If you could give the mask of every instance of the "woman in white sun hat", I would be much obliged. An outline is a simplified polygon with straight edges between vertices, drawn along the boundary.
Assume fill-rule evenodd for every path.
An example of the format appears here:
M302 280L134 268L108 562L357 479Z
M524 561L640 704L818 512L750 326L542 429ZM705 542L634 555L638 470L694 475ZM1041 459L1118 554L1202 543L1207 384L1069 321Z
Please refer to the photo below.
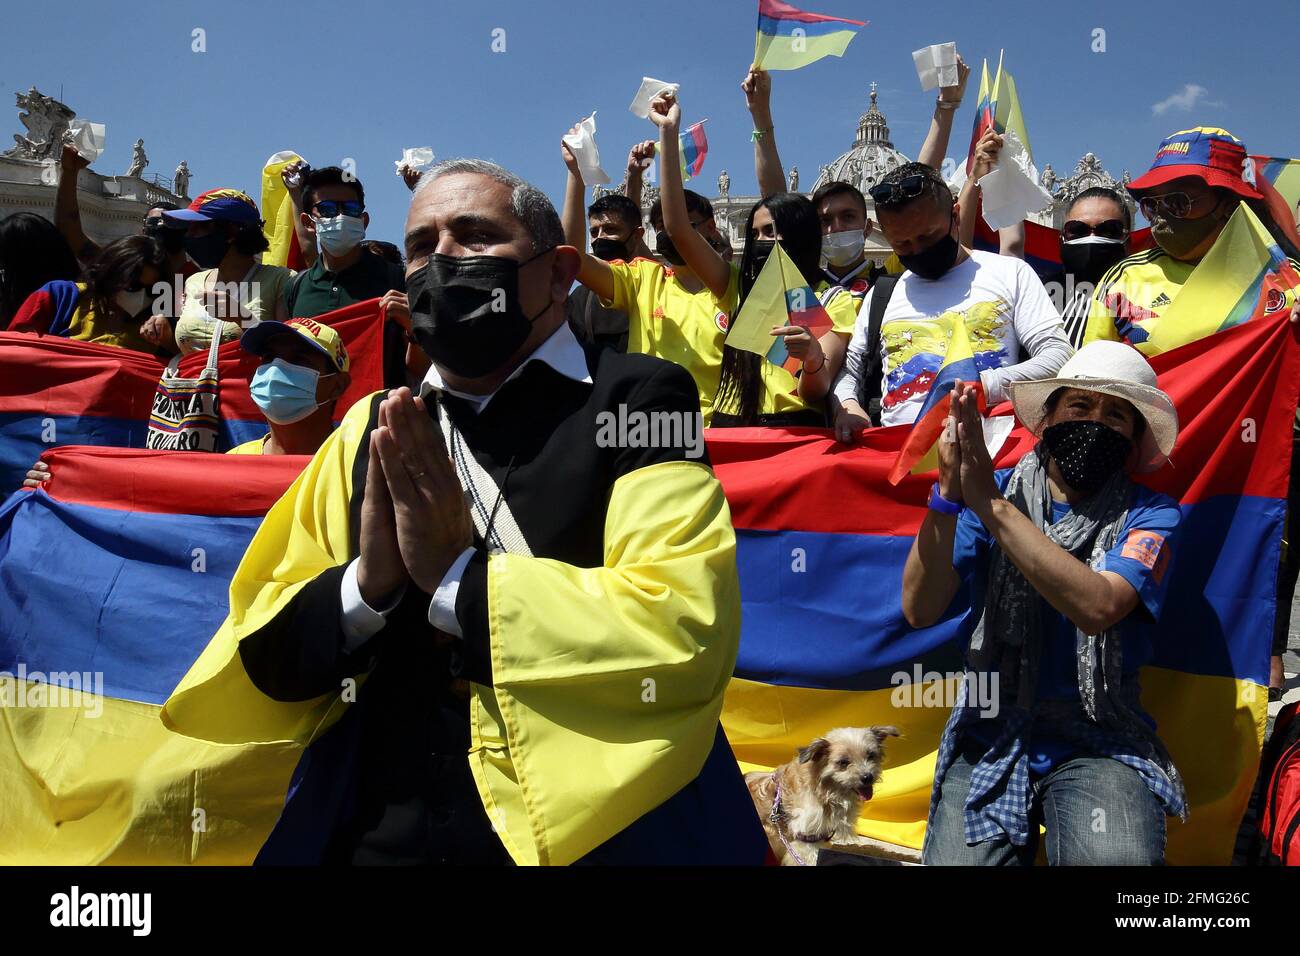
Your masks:
M949 437L940 446L940 476L903 574L903 610L914 628L936 623L964 587L973 611L962 620L960 637L969 637L963 691L941 738L923 856L927 864L1033 865L1040 823L1047 830L1047 860L1054 865L1149 865L1163 862L1167 815L1187 816L1183 783L1140 700L1137 670L1149 660L1167 582L1165 573L1180 513L1175 501L1132 481L1130 473L1155 471L1169 458L1178 434L1177 412L1144 357L1127 345L1102 340L1085 346L1050 379L1013 384L1009 390L1017 418L1041 440L1015 467L996 474L982 437L974 387L959 383L951 396Z

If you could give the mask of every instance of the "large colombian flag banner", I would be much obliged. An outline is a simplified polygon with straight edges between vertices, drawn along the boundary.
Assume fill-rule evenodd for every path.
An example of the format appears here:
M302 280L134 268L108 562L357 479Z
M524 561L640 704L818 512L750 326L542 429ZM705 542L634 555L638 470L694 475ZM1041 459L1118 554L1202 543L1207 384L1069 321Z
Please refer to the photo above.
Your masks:
M895 489L886 478L909 432L896 427L866 431L862 448L850 449L811 429L777 433L760 429L715 430L709 434L709 453L728 496L737 532L743 620L739 658L723 711L723 725L744 770L769 769L792 758L798 748L831 727L893 724L902 730L873 799L865 805L858 832L893 844L921 848L938 740L954 700L963 650L956 643L959 621L971 612L960 595L940 624L913 631L901 615L901 574L935 474L908 477ZM1183 515L1169 572L1172 577L1154 660L1141 674L1143 698L1189 787L1189 822L1170 821L1168 861L1179 864L1227 864L1256 773L1266 714L1268 662L1296 400L1300 390L1300 342L1285 316L1247 324L1151 359L1162 387L1175 402L1182 428L1170 464L1142 481L1180 501ZM1034 443L1019 427L997 457L996 467L1011 467ZM993 414L1011 414L1004 403Z
M0 333L0 496L17 488L31 465L48 449L69 444L143 448L154 397L164 366L154 357L130 350L32 333ZM382 318L375 298L315 318L337 329L351 358L351 385L341 398L334 412L339 420L355 400L383 387ZM249 394L249 382L260 361L233 341L219 349L221 427L218 448L223 451L266 434L267 423ZM189 355L179 363L178 375L196 378L206 362L206 350Z
M300 748L286 743L223 747L169 732L158 717L162 704L227 615L229 581L263 516L310 459L68 446L45 452L52 478L40 490L15 492L0 508L0 805L0 864L244 864L252 860L278 816Z
M780 0L759 0L756 42L752 69L773 70L789 70L801 68L829 55L842 56L845 49L860 27L867 26L866 22L846 19L803 11Z

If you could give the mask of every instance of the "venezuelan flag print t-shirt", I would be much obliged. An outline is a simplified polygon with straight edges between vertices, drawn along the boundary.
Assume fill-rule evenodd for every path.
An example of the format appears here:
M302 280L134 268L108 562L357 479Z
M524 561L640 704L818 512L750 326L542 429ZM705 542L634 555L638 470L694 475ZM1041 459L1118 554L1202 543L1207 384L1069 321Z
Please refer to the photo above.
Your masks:
M1035 353L1062 328L1062 318L1033 269L1021 259L976 251L937 280L926 280L909 271L903 274L894 289L882 320L881 343L884 373L881 416L882 425L913 424L943 362L953 322L964 322L977 368L981 373L1018 364ZM871 294L859 312L859 320L869 315Z

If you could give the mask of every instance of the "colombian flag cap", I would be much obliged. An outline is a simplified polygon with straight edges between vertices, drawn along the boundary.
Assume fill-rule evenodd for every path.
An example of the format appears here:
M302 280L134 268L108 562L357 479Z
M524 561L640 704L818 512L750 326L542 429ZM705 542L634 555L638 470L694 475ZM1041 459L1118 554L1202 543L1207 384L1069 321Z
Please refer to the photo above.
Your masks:
M1227 189L1246 199L1263 199L1254 184L1254 170L1243 143L1223 128L1197 127L1192 129L1176 132L1165 138L1158 149L1150 171L1129 183L1128 190L1135 195L1182 177L1193 176L1201 179L1211 186Z
M232 188L216 188L205 192L196 197L186 209L166 212L164 217L183 222L221 221L242 224L261 224L262 220L257 206L249 196L243 192Z
M256 355L265 356L270 348L272 340L277 336L293 333L300 335L327 357L335 369L340 372L348 371L350 362L347 350L338 332L333 328L308 318L292 318L285 322L263 321L245 331L240 340L242 349Z

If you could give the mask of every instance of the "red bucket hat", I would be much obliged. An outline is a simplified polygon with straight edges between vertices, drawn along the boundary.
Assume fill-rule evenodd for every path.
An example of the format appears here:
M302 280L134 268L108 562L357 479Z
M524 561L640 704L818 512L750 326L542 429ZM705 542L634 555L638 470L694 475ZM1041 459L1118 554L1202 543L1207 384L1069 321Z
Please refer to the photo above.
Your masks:
M1163 140L1148 171L1128 185L1129 191L1135 195L1179 178L1190 176L1200 178L1212 187L1224 188L1245 199L1263 199L1262 195L1254 186L1254 167L1242 142L1222 128L1197 127L1174 133Z

